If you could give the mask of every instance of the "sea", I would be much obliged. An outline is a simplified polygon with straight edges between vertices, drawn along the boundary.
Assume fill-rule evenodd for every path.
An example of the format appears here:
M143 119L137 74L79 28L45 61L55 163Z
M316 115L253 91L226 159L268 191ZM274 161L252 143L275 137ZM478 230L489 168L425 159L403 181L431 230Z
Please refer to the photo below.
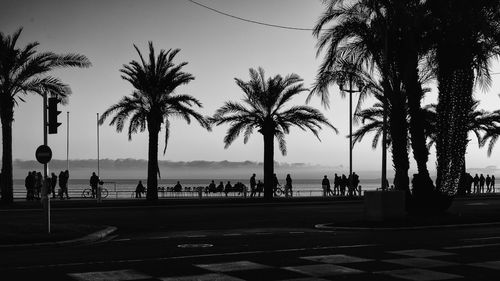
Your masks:
M218 184L221 180L225 185L229 180L233 186L237 181L249 186L249 179L226 179L184 179L179 180L184 189L182 193L163 192L159 192L159 197L197 197L198 193L194 191L196 187L206 187L213 180ZM108 198L130 198L134 196L134 192L139 180L146 186L147 179L107 179L103 181L103 187L107 189L108 193ZM321 179L293 179L293 188L294 196L322 196ZM89 187L89 179L71 179L70 177L68 186L69 196L73 198L77 198L82 197L83 191ZM364 179L360 178L360 184L362 187L362 191L375 190L381 186L380 179ZM26 198L26 190L24 184L24 179L14 179L14 198ZM160 179L158 183L158 187L163 187L167 190L176 184L178 180L168 179ZM223 196L220 194L211 194L208 196ZM242 196L235 194L228 194L231 196ZM330 179L332 186L333 190L333 179ZM284 181L280 184L284 187ZM391 178L388 182L392 182Z

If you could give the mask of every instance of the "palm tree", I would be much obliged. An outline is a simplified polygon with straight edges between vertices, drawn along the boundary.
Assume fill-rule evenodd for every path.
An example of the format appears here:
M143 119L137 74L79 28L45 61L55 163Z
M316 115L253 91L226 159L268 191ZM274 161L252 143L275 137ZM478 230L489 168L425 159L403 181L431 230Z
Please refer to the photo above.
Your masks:
M36 42L29 43L23 47L16 46L19 37L22 31L22 27L10 35L6 35L0 32L0 115L2 127L2 140L3 144L1 189L2 199L5 203L9 203L13 202L12 146L12 125L14 118L14 108L18 104L18 100L24 102L24 96L31 94L35 94L42 95L46 93L52 96L60 98L63 102L67 102L68 97L71 93L69 86L65 84L58 78L47 74L51 71L58 68L71 67L88 67L92 64L85 56L77 54L67 54L61 55L50 52L38 52L37 48L40 43Z
M397 53L399 49L398 38L398 27L388 9L390 1L379 1L359 0L344 5L345 0L332 0L316 25L313 33L318 39L318 56L325 49L325 56L318 72L317 79L313 92L321 97L323 101L327 101L328 93L328 86L338 81L342 76L334 75L343 68L343 61L349 61L356 65L364 66L368 73L372 72L374 76L380 77L384 96L392 105L388 112L389 118L389 128L392 138L392 157L395 170L396 188L409 192L409 182L408 175L409 163L407 146L408 142L408 126L406 120L407 109L406 96L403 90L402 78L397 63Z
M318 132L323 124L337 131L328 121L320 111L309 106L299 105L285 108L285 104L295 96L308 90L303 87L302 80L297 74L291 74L285 77L279 75L266 79L262 67L257 70L250 68L250 78L248 82L235 78L236 83L246 95L242 103L227 102L219 108L211 119L212 124L221 125L228 122L230 126L224 139L225 148L229 147L240 134L244 132L244 143L246 143L255 129L263 135L264 145L264 198L269 199L273 197L272 182L274 170L274 138L277 139L281 153L285 156L287 151L285 137L290 131L290 126L296 126L303 130L309 130L319 139Z
M482 147L488 143L489 141L487 153L488 157L491 156L494 147L497 141L500 136L500 110L496 110L490 114L491 120L492 118L492 123L486 128L485 133L482 137L480 141L480 147Z
M487 86L490 81L489 62L500 54L500 2L495 0L474 1L460 0L429 0L430 10L432 14L434 39L433 53L435 59L439 93L438 104L436 109L438 118L437 155L437 181L442 191L452 194L456 191L460 180L467 142L468 113L473 105L472 95L475 83L483 81Z
M353 143L361 142L366 135L370 133L375 133L372 142L372 148L375 150L383 133L384 123L383 119L384 117L384 111L383 96L375 96L379 101L368 108L360 110L355 114L355 119L357 123L361 123L361 125L353 134ZM390 147L392 142L390 134L387 134L386 145L388 147ZM390 108L390 104L385 104L386 108Z
M479 105L479 101L473 99L473 104L470 112L467 117L467 133L473 133L478 141L479 147L484 146L485 138L489 138L489 134L495 126L497 115L495 112L491 113L484 110L476 109ZM437 106L436 104L431 104L424 107L424 113L429 124L427 136L429 139L428 145L429 147L437 143L439 132L437 128L438 121ZM467 140L467 144L468 142L471 140Z
M201 108L202 104L195 98L189 95L175 93L177 88L194 80L194 76L181 70L187 63L175 64L173 61L180 49L161 50L156 57L153 43L149 41L149 59L147 62L136 45L134 46L140 58L140 62L134 60L120 70L123 79L131 83L134 88L132 95L123 97L117 104L113 105L102 114L98 123L102 124L109 115L115 114L109 125L115 125L117 132L121 132L124 128L126 120L130 117L128 129L128 138L131 139L132 134L145 131L147 127L149 135L148 155L147 200L154 200L158 198L157 187L158 189L157 173L159 173L158 162L158 136L163 124L165 131L165 145L163 153L165 154L170 133L170 117L179 117L183 119L189 124L192 117L205 129L210 130L210 126L206 118L192 108L196 106Z

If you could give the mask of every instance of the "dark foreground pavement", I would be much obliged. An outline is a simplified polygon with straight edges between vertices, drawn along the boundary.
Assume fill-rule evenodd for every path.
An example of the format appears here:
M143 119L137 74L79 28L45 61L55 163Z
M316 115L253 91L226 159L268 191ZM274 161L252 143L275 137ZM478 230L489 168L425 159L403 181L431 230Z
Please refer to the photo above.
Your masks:
M215 204L170 204L159 206L60 207L53 210L53 223L84 223L115 226L119 229L101 242L65 247L40 247L0 249L0 280L30 280L43 278L49 280L338 280L495 280L500 272L500 225L493 223L500 215L500 200L495 199L457 200L449 212L468 218L466 222L484 222L482 224L398 230L318 229L314 225L361 220L363 212L362 202L343 202L319 201L264 204L233 204L226 202ZM0 210L0 220L19 219L41 219L39 209Z

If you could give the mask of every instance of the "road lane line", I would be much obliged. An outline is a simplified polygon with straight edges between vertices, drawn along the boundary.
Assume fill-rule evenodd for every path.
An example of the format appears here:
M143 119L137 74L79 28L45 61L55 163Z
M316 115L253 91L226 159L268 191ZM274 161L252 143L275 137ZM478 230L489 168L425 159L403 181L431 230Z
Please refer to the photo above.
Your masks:
M500 243L491 243L489 244L481 244L467 245L459 246L443 247L443 249L450 250L459 249L476 248L486 247L495 246L500 246Z
M500 236L495 236L493 237L488 237L474 238L462 239L459 241L476 241L489 240L500 239Z
M0 267L0 271L5 270L19 270L32 269L55 268L59 267L82 266L102 265L109 264L118 264L142 262L148 262L172 260L212 257L245 255L252 254L268 254L273 253L296 252L314 250L324 250L335 249L352 248L371 247L378 246L378 244L357 244L353 245L326 246L324 247L300 248L283 249L273 250L259 250L253 251L231 252L208 254L204 254L180 256L166 257L161 258L139 259L119 260L84 262L57 264L38 265L15 267L6 267L4 268Z

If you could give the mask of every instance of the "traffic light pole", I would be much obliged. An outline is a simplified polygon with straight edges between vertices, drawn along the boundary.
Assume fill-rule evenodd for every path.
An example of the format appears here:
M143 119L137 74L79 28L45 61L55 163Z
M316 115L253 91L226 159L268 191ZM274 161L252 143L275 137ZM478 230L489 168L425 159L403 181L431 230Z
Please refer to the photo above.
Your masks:
M50 207L50 203L49 188L47 185L48 166L46 162L44 165L44 170L42 190L42 202L44 211L44 215L47 228L47 231L50 235L51 231L51 226ZM48 111L47 102L47 94L46 91L43 95L43 131L44 145L47 145L48 141L48 134L47 109Z

